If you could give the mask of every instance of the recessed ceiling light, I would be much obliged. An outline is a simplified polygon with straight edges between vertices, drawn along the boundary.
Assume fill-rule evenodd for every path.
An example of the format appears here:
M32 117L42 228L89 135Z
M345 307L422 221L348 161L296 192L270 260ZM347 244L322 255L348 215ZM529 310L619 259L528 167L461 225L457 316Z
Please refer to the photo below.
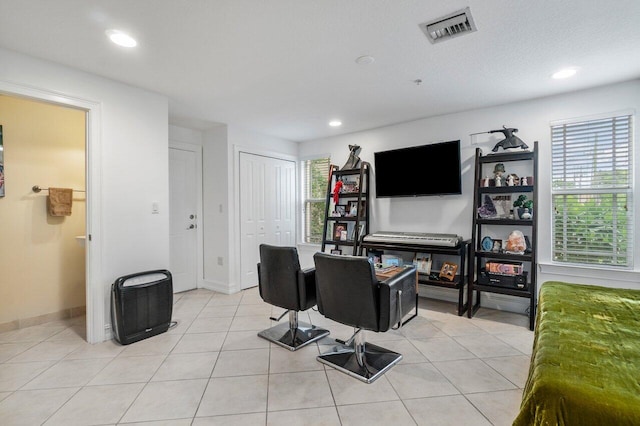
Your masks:
M112 42L120 46L125 47L134 47L137 45L137 41L127 34L123 32L118 30L111 29L106 31L107 36L109 37Z
M573 76L577 73L577 69L575 68L564 68L552 74L552 78L555 79L561 79L568 78Z
M334 127L338 127L342 125L342 122L339 120L333 120L329 122L329 126Z

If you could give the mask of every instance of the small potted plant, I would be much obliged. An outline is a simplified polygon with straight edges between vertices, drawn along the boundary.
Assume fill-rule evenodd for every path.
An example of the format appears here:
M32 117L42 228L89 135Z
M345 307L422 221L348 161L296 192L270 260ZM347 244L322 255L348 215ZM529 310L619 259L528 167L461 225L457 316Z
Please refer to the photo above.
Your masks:
M513 205L515 214L517 218L522 219L531 219L533 212L533 200L527 199L526 195L522 194L514 201Z

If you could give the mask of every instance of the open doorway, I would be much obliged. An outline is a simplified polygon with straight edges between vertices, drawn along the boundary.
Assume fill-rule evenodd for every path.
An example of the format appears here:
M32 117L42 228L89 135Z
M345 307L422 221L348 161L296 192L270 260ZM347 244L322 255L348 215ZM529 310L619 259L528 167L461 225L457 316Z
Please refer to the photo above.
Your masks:
M86 278L86 340L90 343L97 343L106 340L107 336L106 327L106 318L108 299L101 280L101 270L102 248L100 243L102 236L101 227L102 219L100 198L101 194L101 167L102 161L100 156L101 148L101 103L94 101L77 98L64 94L0 80L0 94L31 99L79 109L85 112L86 122L86 167L85 171L86 179L86 241L85 256Z
M0 268L3 272L0 282L0 330L28 327L56 320L85 316L87 299L85 242L87 213L86 180L87 112L83 110L16 96L0 95L0 123L3 127L3 163L5 175L4 196L0 201L0 230L4 242L0 259ZM57 187L73 189L68 212L51 212L47 196L50 188ZM82 338L87 338L86 333L82 332Z

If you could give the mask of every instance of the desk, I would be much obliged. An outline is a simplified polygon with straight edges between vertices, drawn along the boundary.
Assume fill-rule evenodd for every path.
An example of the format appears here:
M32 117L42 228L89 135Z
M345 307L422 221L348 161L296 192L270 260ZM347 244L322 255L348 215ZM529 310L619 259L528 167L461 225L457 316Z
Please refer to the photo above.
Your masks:
M470 273L472 268L470 268L467 261L470 257L470 241L466 240L456 247L431 246L416 244L384 243L371 242L363 241L360 247L360 255L362 255L364 250L387 250L436 254L442 255L457 256L459 259L459 274L457 279L451 282L438 279L433 279L429 276L425 274L418 274L418 282L421 284L456 289L458 293L457 313L460 317L465 313L471 304L470 300L464 301L465 287L470 281ZM479 297L475 298L479 301Z
M380 281L384 281L391 278L400 273L405 271L408 268L415 268L415 313L406 320L399 325L403 326L418 315L418 272L413 265L408 265L406 266L397 266L390 269L385 268L384 271L378 271L376 267L376 278Z

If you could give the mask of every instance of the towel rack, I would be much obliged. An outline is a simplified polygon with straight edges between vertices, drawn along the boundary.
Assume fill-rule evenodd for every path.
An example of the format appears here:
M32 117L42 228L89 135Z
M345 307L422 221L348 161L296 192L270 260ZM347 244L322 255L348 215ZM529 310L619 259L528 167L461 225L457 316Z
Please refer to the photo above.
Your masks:
M40 186L36 185L35 184L32 188L33 192L38 193L42 191L43 190L47 191L50 189L48 188L41 188ZM73 189L73 191L78 192L85 192L85 190L81 190Z

